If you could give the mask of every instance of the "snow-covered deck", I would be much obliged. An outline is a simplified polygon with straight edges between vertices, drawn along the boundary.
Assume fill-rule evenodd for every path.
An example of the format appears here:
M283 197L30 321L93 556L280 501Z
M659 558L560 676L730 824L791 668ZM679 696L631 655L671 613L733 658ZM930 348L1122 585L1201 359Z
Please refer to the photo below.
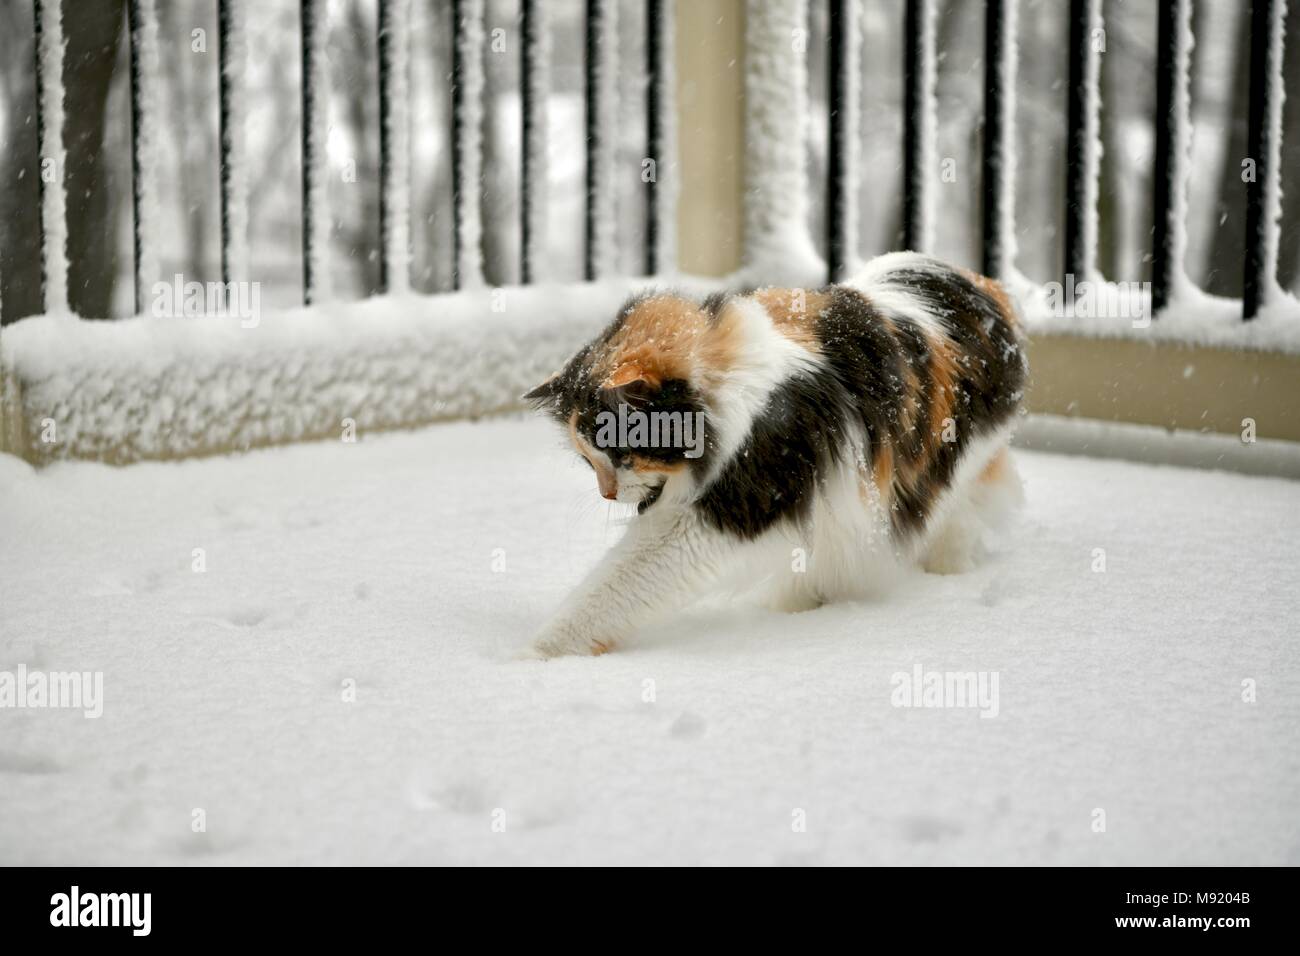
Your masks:
M1300 596L1294 588L1300 513L1294 482L1020 452L1030 504L1013 546L967 577L916 576L884 603L833 606L790 618L753 609L699 608L606 658L523 663L509 658L618 530L616 520L545 422L509 419L259 451L242 457L113 468L87 463L58 463L40 472L0 454L0 669L103 671L104 715L94 720L66 710L0 709L0 863L539 862L939 863L1300 863ZM998 672L999 712L892 707L892 674L924 670ZM1242 702L1244 680L1256 682L1257 703ZM192 832L195 808L206 812L206 833ZM1105 810L1105 833L1093 832L1095 808ZM207 571L193 572L194 548L202 548Z

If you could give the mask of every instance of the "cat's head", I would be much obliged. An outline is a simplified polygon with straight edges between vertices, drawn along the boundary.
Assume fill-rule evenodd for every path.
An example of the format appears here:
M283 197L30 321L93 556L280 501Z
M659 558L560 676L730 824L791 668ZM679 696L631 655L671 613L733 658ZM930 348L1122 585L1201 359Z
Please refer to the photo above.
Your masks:
M686 478L708 458L709 440L706 411L696 380L700 340L708 321L699 304L679 296L655 293L632 299L602 334L577 353L561 370L525 395L524 399L549 413L565 428L576 453L594 470L598 492L606 499L638 504L642 510L655 502L671 479Z

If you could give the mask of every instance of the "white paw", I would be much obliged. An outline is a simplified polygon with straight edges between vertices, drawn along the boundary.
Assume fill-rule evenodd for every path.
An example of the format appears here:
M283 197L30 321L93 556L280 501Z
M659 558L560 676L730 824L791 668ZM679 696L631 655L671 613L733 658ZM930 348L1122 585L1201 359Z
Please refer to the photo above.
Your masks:
M981 549L978 526L971 520L951 519L930 545L921 566L928 572L945 575L965 573L975 569Z
M564 656L597 656L607 653L613 646L612 640L589 637L572 628L551 625L536 637L530 646L522 651L519 656L524 659L547 659Z
M819 596L807 590L782 589L769 594L763 603L771 611L790 614L812 611L822 606L824 602Z
M934 574L947 575L967 573L976 567L976 563L970 551L961 551L949 549L942 549L928 554L923 564L924 571Z

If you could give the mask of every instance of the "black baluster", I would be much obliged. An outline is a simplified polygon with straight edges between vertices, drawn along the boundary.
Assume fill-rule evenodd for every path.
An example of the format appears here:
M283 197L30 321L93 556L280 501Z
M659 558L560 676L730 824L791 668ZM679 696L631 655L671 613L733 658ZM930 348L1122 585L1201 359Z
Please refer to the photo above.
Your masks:
M1274 89L1269 79L1272 75L1281 73L1280 64L1273 63L1271 53L1275 31L1274 0L1250 0L1250 65L1248 154L1255 164L1253 181L1246 184L1246 240L1243 294L1243 318L1248 321L1257 315L1267 285L1275 280L1276 248L1268 250L1267 234L1269 229L1266 206L1270 178L1281 171L1272 169L1270 158L1275 132L1269 121L1273 96L1282 94L1280 87Z
M847 219L845 210L846 192L845 146L849 123L847 93L849 78L847 74L851 61L850 46L852 39L847 4L851 0L829 0L828 37L828 143L827 166L827 206L826 215L828 282L838 282L843 278L848 252L845 230Z
M647 0L646 45L648 82L646 106L647 140L647 155L653 164L653 176L646 184L645 270L647 275L655 275L661 266L658 260L659 222L659 201L657 180L661 172L664 143L662 124L664 72L662 41L663 15L663 0Z
M315 88L316 58L313 41L317 19L322 13L318 6L318 0L301 0L301 72L302 122L301 126L303 267L304 271L303 298L305 305L311 305L314 297L316 279L313 262L316 251L314 234L315 218L319 211L314 208L316 150L324 146L315 141L312 128L318 92Z
M1009 252L1003 245L1004 231L1010 217L1014 215L1014 191L1004 190L1004 175L1012 154L1012 126L1008 114L1008 87L1012 81L1006 61L1011 52L1006 48L1015 42L1008 35L1008 4L1017 0L986 0L984 66L985 77L984 124L982 140L983 177L982 182L982 273L995 278L1004 278L1010 264L1007 260Z
M533 190L545 186L539 182L540 170L534 168L535 140L540 134L535 122L535 111L540 107L545 108L545 91L537 88L538 57L541 51L537 7L539 0L521 0L521 140L520 223L521 231L520 254L520 282L527 285L533 281L532 244L543 237L534 237L530 213L530 204L538 200L532 194Z
M134 309L136 315L142 314L145 295L142 263L145 243L141 213L144 201L143 162L140 134L144 107L143 43L144 39L141 0L128 0L130 102L131 122L131 151L133 222L134 286Z
M584 278L589 281L596 279L596 261L595 238L596 228L599 140L601 133L599 126L598 102L600 35L605 14L603 0L586 0L585 11L585 136L586 151L584 245Z
M1064 252L1064 272L1079 281L1088 278L1089 265L1085 234L1086 217L1095 215L1095 210L1085 208L1085 198L1088 193L1088 177L1091 173L1087 159L1088 143L1088 98L1087 79L1089 58L1094 55L1091 34L1093 0L1070 0L1067 138L1067 158Z

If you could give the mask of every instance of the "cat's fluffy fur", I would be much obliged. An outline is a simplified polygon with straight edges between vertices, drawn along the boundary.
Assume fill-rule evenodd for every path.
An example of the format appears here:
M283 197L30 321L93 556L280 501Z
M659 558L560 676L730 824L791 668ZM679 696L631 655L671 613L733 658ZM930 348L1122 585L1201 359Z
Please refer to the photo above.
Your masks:
M984 528L995 524L1020 498L1020 485L1006 447L1027 377L1022 336L1008 297L994 281L909 252L874 259L851 283L812 290L768 288L695 300L672 293L648 292L629 301L608 328L526 398L547 409L566 429L575 448L595 471L602 495L639 505L627 534L598 565L531 645L535 655L601 654L637 629L733 578L764 588L771 604L791 611L862 595L910 562L941 573L970 567ZM690 459L681 448L598 447L597 415L621 406L647 411L702 412L705 424L703 454Z

